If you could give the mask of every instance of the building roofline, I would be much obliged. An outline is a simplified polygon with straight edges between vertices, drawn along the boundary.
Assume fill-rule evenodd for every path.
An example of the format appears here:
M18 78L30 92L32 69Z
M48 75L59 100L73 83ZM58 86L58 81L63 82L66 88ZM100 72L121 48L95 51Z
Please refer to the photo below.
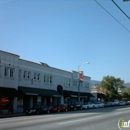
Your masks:
M21 57L19 55L12 53L1 50L0 51L1 52L13 55L19 57Z
M57 68L49 66L45 66L39 63L27 60L19 58L21 59L18 60L21 60L35 64L37 64L37 65L46 67L58 70L63 71L70 73L73 73L70 71L64 70Z
M79 72L74 70L70 71L64 70L57 68L49 66L45 66L39 63L27 60L20 58L18 59L24 61L28 62L39 65L40 66L48 67L54 69L66 72L72 74L73 72L77 72L77 73ZM14 56L21 57L19 55L8 52L1 50L0 51L1 52L6 53ZM83 77L90 78L91 78L91 77L83 75L85 76Z

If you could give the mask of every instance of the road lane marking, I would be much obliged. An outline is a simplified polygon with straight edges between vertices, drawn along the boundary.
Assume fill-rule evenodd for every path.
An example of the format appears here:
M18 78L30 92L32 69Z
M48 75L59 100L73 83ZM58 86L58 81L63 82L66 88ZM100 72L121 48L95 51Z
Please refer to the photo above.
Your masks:
M72 123L83 121L88 120L99 118L103 117L101 115L99 116L91 117L82 119L70 121L66 122L62 122L58 124L60 125Z

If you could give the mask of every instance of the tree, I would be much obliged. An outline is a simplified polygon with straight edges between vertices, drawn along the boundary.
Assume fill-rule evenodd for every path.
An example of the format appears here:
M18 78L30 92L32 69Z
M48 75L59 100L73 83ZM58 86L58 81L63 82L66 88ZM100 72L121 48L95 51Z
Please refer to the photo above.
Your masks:
M117 98L119 94L118 93L118 88L123 88L124 86L123 87L123 82L120 78L116 78L113 76L109 76L109 75L105 77L104 76L101 82L100 86L104 91L105 95L108 100L111 100Z
M130 88L125 89L127 90L122 91L121 96L122 94L123 99L124 98L130 99Z

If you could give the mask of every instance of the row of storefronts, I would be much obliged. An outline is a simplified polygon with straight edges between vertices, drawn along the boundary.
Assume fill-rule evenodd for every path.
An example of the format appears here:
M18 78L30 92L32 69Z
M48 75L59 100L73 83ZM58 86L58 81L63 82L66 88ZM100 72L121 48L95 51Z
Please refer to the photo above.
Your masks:
M34 105L43 104L48 105L65 104L71 101L77 101L79 93L77 92L79 91L78 86L80 89L80 100L83 102L88 101L90 97L93 97L90 93L90 77L81 75L83 80L79 87L78 84L78 75L79 73L75 71L67 71L55 68L41 62L40 63L36 63L22 59L20 59L19 55L18 55L3 51L0 51L0 110L3 109L13 108L15 112L22 112L29 108L33 107Z
M77 101L78 99L78 92L69 91L65 90L64 89L61 96L57 91L53 90L42 89L36 88L25 87L19 86L17 91L15 88L10 88L0 87L0 109L9 109L9 108L14 106L14 99L17 98L17 108L21 109L22 111L26 111L26 109L28 109L35 105L38 105L45 104L49 106L53 106L54 105L62 103L60 102L64 102L64 104L67 104L69 102L73 101ZM83 92L85 93L80 93L80 95L81 101L85 102L89 100L92 96L90 93L87 93ZM65 101L60 101L63 100Z

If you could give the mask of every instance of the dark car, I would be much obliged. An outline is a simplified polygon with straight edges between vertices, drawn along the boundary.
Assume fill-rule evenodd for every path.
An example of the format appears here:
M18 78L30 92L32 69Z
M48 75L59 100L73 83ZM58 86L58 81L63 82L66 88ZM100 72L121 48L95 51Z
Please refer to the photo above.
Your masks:
M74 102L72 102L68 103L67 108L68 106L68 110L75 110L79 109L82 110L82 104L83 106L82 102L78 101Z
M51 107L50 106L42 105L37 105L32 108L26 111L27 114L39 114L48 113L49 115Z
M51 108L50 111L51 112L59 112L68 111L68 107L62 104L58 105L57 105Z

